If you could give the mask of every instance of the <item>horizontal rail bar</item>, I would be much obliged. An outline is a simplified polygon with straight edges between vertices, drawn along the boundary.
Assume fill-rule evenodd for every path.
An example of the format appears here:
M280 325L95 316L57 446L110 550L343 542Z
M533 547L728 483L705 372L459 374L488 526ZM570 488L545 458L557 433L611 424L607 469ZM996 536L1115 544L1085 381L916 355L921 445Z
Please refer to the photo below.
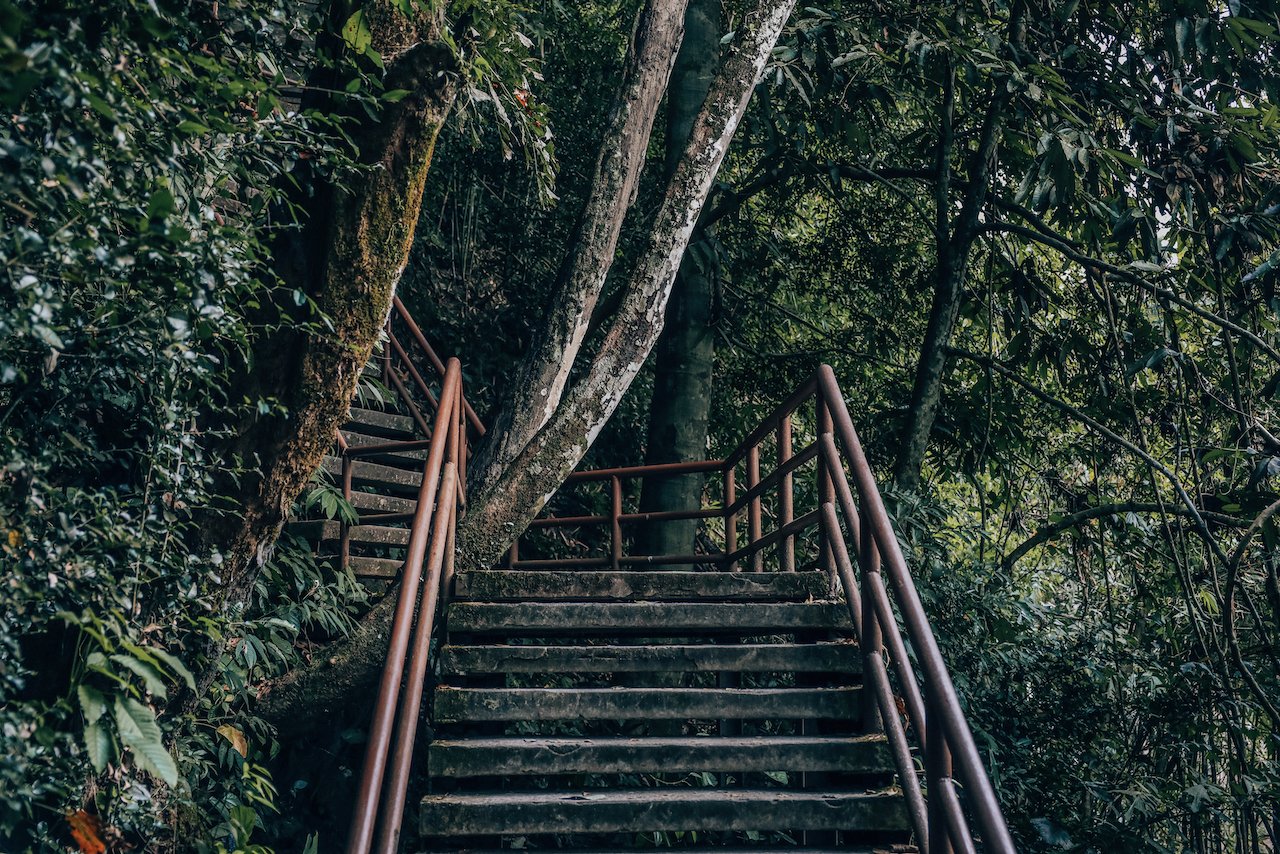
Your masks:
M344 455L351 458L390 453L401 453L429 449L432 442L431 438L415 440L395 441L347 448Z
M820 448L816 442L810 444L777 467L767 476L763 478L755 485L741 494L730 507L723 512L729 514L736 514L746 507L753 499L760 497L773 487L778 485L786 475L791 474L800 467L818 456Z
M509 567L513 569L547 569L570 568L591 568L609 566L612 561L608 558L565 558L563 559L536 559L532 560L522 559L509 563Z
M718 563L724 559L724 554L717 553L715 554L683 554L661 555L642 555L624 556L620 558L620 564L625 565L639 565L684 564Z
M782 419L796 411L805 400L814 394L817 387L817 376L810 378L803 384L768 416L727 456L724 462L726 466L734 466L743 459L751 448L757 446L777 428Z
M818 523L821 515L819 510L814 510L796 519L791 523L779 528L731 554L723 555L721 559L732 563L739 561L773 545L785 538L796 534Z
M618 468L598 469L575 472L567 477L567 482L586 482L600 480L608 480L614 477L625 479L634 479L646 477L706 472L721 472L725 463L721 460L707 460L705 461L690 461Z
M657 511L622 514L618 517L618 521L625 524L655 521L676 521L681 520L718 518L723 514L719 508L710 509L679 511ZM537 519L530 523L529 527L571 527L604 524L613 521L609 515L585 515L583 516L557 517L551 516Z

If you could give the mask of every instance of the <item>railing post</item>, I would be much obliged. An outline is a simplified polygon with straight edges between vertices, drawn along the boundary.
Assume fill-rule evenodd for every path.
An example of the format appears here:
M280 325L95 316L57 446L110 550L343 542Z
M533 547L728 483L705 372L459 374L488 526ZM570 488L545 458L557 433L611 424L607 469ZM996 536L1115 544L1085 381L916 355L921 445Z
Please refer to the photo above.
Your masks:
M826 461L820 453L816 466L818 505L835 504L835 491L834 482ZM833 434L833 424L830 410L819 392L815 397L817 441L821 442L823 437ZM821 537L819 545L819 564L827 573L831 581L832 589L836 588L836 572L831 552L831 547L826 537Z
M761 498L757 495L748 502L748 545L753 546L762 537L762 519ZM747 453L747 482L748 492L758 485L760 478L759 447L754 445ZM758 549L750 556L752 572L763 572L763 553Z
M623 546L621 523L620 518L622 514L622 490L620 477L615 475L610 478L611 498L611 509L610 513L611 529L611 568L616 571L620 568Z
M391 362L391 353L392 325L391 314L389 313L386 321L384 327L387 339L382 348L381 365L381 381L384 386L390 386Z
M514 569L519 559L519 537L513 541L508 551L507 559L508 561L508 568Z
M723 502L725 510L725 555L731 555L737 550L737 513L729 510L736 501L736 479L735 468L732 464L725 468L723 479ZM726 568L731 572L739 571L740 567L737 561L732 561Z
M780 528L792 523L794 514L794 477L792 473L787 473L781 479L779 484L777 524ZM792 458L792 417L788 415L781 419L777 432L777 460L779 466L783 466ZM795 572L795 536L787 536L779 543L778 552L780 568L782 572Z
M942 711L930 696L926 713L927 748L924 757L927 784L928 846L930 854L952 854L953 850L946 812L947 800L942 790L948 784L952 774L952 762L949 745L944 733Z
M349 567L350 559L350 525L345 516L340 521L340 567L343 572ZM342 457L342 497L349 507L352 494L353 468L353 461L351 457L344 453Z
M878 656L883 660L883 637L867 579L872 574L880 573L880 555L873 536L862 536L860 545L861 595L862 620L860 646L864 664L863 673L870 673L872 669L871 656ZM864 691L862 696L863 724L864 733L883 732L883 725L876 703L870 692ZM859 528L865 532L869 530L869 523L864 514Z

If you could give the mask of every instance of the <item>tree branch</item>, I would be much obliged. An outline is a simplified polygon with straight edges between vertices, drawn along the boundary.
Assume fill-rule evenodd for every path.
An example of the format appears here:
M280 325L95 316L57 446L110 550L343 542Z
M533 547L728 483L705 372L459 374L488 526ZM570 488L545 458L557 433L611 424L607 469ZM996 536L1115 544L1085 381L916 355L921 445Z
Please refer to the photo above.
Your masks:
M1108 428L1078 408L1047 393L1022 378L997 360L953 346L948 346L947 350L950 355L961 357L987 367L1029 392L1038 399L1067 413L1112 442L1124 448L1140 458L1152 469L1160 473L1172 486L1193 522L1198 533L1223 566L1227 566L1227 557L1208 529L1203 515L1173 472L1141 448Z
M1004 569L1009 570L1023 557L1033 549L1051 540L1060 534L1081 524L1094 519L1126 513L1167 513L1190 518L1190 512L1185 508L1152 503L1134 502L1123 502L1096 506L1069 515L1056 522L1043 526L1006 556L1002 562ZM1224 514L1201 511L1201 515L1207 520L1220 524L1236 527L1244 527L1245 523L1240 519Z
M1063 237L1054 233L1042 224L1038 230L1001 220L985 224L982 230L1011 233L1054 249L1078 264L1104 272L1138 287L1153 295L1186 308L1194 314L1221 327L1232 331L1249 341L1280 365L1280 353L1251 331L1184 298L1172 291L1155 285L1132 271L1086 254L1073 246Z

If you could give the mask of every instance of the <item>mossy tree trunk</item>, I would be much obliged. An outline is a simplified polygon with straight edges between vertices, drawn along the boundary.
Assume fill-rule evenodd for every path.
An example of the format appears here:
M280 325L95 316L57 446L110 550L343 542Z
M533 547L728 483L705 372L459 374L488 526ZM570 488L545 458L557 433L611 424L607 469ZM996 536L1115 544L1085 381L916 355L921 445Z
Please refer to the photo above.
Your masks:
M244 418L232 426L219 450L228 462L227 480L219 491L229 502L211 513L203 535L223 557L222 596L233 608L247 601L258 570L267 558L294 501L319 466L346 414L363 366L370 357L412 245L423 192L437 136L453 106L458 85L451 52L438 43L441 21L436 13L408 19L390 3L364 6L376 49L387 58L385 88L408 90L404 99L384 106L376 121L363 120L353 138L362 172L349 186L336 187L324 182L303 187L304 222L297 230L286 230L273 245L281 305L263 308L287 317L297 310L295 294L304 294L316 311L314 325L290 324L253 342L250 359L231 395L231 405L243 404Z

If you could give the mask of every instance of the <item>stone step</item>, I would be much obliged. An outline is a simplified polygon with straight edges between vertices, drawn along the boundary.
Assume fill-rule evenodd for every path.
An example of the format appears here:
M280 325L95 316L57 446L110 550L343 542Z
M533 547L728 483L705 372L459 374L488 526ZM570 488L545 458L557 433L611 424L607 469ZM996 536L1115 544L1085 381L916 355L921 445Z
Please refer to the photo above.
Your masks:
M360 460L355 460L352 467L353 485L357 487L371 487L377 490L406 495L416 495L422 479L422 471L399 468ZM324 457L322 464L323 470L332 477L335 483L340 485L342 476L342 460L338 457L329 455Z
M762 737L600 738L543 738L525 737L442 740L429 745L428 772L434 777L460 777L594 773L599 774L677 773L703 771L770 772L807 772L836 771L850 773L892 772L893 763L883 736L807 737Z
M359 406L352 406L343 429L351 430L368 435L377 435L389 439L404 439L421 438L417 433L417 428L410 416L376 410L372 410Z
M413 438L417 435L415 422L410 416L353 406L351 406L344 428L368 435L380 436L389 439L406 439Z
M404 564L404 560L359 556L351 556L349 562L354 574L359 577L386 578L394 578L399 575Z
M434 691L434 721L441 722L494 721L732 719L858 719L860 711L859 687L740 689L700 688L463 688L442 685Z
M570 646L548 645L450 645L442 649L441 666L446 675L462 675L486 673L604 673L627 672L776 672L861 673L861 657L856 645L851 641L813 644L688 644Z
M368 514L389 513L412 513L416 508L417 503L415 498L400 497L371 492L353 491L350 502L357 510Z
M687 600L694 599L801 600L829 598L829 578L824 572L766 573L742 573L675 571L587 571L482 570L462 572L457 575L455 594L460 599L491 600Z
M865 832L893 832L907 829L906 811L901 796L889 793L849 791L797 791L762 789L702 789L677 787L636 790L603 790L569 793L549 791L444 794L426 796L420 804L419 827L421 834L435 836L555 833L559 834L633 832L664 830L851 830Z
M714 847L715 854L918 854L918 849L913 846L893 844L883 846L867 847L863 846L834 848L796 847L771 848L767 847L739 848ZM433 849L428 852L419 852L419 854L509 854L513 849ZM635 854L636 848L601 849L591 848L566 848L560 850L570 851L574 854Z
M650 602L626 603L581 603L525 602L515 603L457 602L450 605L449 624L451 631L543 635L590 633L595 634L645 633L658 635L716 633L784 633L810 629L851 629L851 623L846 605L818 603L672 603Z
M409 528L368 525L355 525L350 527L350 539L352 543L388 546L404 546L408 544L410 533ZM340 538L341 524L335 520L306 520L290 522L288 527L291 532L310 540L322 542L337 542Z

